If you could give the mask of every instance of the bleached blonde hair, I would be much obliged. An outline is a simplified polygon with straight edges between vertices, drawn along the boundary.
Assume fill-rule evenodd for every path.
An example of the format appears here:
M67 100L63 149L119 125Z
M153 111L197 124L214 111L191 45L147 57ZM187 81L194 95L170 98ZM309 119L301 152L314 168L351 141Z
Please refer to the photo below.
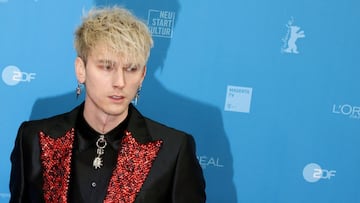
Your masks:
M149 57L151 49L153 45L153 40L146 24L126 9L118 6L113 7L95 8L90 10L86 16L84 16L82 23L75 31L75 38L74 45L78 56L82 58L86 64L87 58L94 47L100 43L103 43L114 52L124 55L134 62L141 63L138 65L145 65Z

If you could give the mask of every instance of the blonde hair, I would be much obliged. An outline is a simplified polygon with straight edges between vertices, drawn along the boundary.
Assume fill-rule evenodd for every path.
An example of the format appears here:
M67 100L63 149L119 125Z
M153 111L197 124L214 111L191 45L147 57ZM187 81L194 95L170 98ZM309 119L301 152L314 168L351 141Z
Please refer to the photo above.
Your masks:
M87 58L94 47L100 43L105 43L106 46L117 53L124 55L134 62L141 63L138 65L145 65L150 54L150 50L153 45L153 40L146 24L135 16L129 11L122 7L114 6L116 7L95 8L89 11L87 15L83 19L82 24L76 29L74 45L78 56L82 58L86 64Z

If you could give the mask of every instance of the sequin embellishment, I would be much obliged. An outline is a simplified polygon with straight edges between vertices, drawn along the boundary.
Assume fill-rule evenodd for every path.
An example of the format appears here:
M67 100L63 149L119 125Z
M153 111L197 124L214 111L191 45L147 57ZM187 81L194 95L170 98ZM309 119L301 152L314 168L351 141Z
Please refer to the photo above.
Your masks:
M123 203L129 203L134 202L137 194L140 190L151 168L153 162L157 156L163 142L160 140L143 144L137 142L130 132L126 132L121 144L121 148L119 152L117 161L117 165L112 175L108 188L106 197L103 203L110 203L114 202Z
M67 194L69 186L70 172L71 160L73 143L74 139L74 129L72 129L66 133L66 135L56 139L50 137L46 135L42 132L39 133L41 149L41 157L43 169L43 173L44 183L43 187L44 195L44 199L46 203L67 203Z

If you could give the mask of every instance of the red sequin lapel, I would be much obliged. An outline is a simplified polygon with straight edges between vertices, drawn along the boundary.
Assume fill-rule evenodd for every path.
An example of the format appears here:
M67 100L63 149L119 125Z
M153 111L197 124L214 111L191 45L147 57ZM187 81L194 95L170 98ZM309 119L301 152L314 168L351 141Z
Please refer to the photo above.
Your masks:
M130 203L134 202L137 194L140 190L151 168L152 164L156 157L159 151L163 141L160 140L143 144L137 142L133 137L130 132L126 132L121 144L121 149L120 149L117 161L117 165L112 175L108 188L107 195L104 201L106 203L111 203L115 202L120 203Z
M56 139L50 137L46 135L41 131L39 135L40 139L41 151L41 157L43 169L43 173L44 185L43 184L44 199L46 203L67 203L67 194L69 185L71 160L73 143L74 139L74 129L71 129L66 135Z
M129 203L134 202L137 194L141 188L161 147L162 141L160 140L143 144L137 142L132 136L130 132L126 132L126 134L122 140L121 147L117 160L117 165L113 173L107 190L107 194L104 203L111 203L115 202L119 203ZM67 203L67 195L69 186L71 166L71 160L74 137L74 129L71 129L66 135L56 139L50 137L41 132L40 131L41 158L42 162L44 183L43 187L44 195L44 199L46 203Z

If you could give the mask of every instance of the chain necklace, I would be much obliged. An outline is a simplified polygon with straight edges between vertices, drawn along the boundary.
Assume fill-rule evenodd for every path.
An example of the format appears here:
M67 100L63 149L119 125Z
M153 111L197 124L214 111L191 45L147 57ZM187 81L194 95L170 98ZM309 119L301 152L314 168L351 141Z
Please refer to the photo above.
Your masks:
M103 166L103 162L102 155L104 154L104 150L107 145L107 142L104 136L105 135L100 135L100 136L96 142L97 150L97 156L94 158L93 163L93 167L96 169L98 169L102 167Z

